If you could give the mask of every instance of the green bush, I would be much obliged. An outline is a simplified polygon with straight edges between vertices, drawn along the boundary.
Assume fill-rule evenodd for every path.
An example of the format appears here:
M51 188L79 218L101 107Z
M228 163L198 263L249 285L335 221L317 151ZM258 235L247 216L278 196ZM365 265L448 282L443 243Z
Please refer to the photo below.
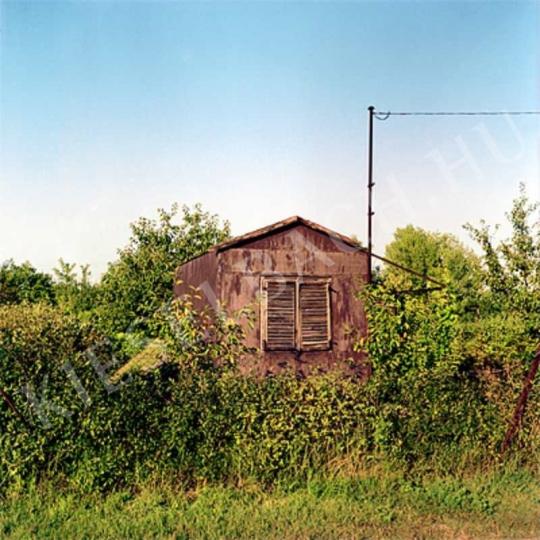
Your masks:
M184 483L253 479L266 483L285 482L286 486L305 482L314 475L331 475L346 469L356 470L378 459L416 471L457 472L468 466L482 467L497 461L500 442L515 400L517 386L495 386L480 370L472 369L467 355L462 353L463 332L457 322L452 295L441 292L428 299L420 297L397 297L377 288L366 293L365 300L373 331L362 345L370 354L374 375L364 382L336 373L299 379L291 372L271 378L242 377L235 369L235 359L244 352L242 326L223 315L196 314L188 300L176 302L159 323L161 339L167 348L168 362L148 372L129 372L119 380L109 377L116 371L112 346L88 324L58 308L38 304L0 307L0 386L27 422L23 422L3 400L0 405L0 488L53 477L83 489L111 490L157 476L180 479ZM534 455L539 451L538 398L533 397L523 434L514 451L523 464L535 465Z
M16 304L24 302L32 303L39 302L53 303L55 298L54 284L52 278L47 274L39 272L28 262L18 265L13 260L9 260L0 265L0 305L5 304Z

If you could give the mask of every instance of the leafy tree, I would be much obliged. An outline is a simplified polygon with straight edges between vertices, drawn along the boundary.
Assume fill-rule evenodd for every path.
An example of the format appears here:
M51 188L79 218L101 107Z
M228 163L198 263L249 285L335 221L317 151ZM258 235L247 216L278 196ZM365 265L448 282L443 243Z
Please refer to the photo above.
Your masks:
M221 222L218 217L202 210L201 205L195 205L192 209L184 205L181 210L181 219L179 223L174 220L179 212L179 207L175 203L169 212L159 208L157 221L142 217L131 225L131 237L127 246L120 250L118 260L111 264L101 280L98 304L98 316L100 327L110 336L129 330L136 333L151 334L148 322L150 317L166 302L171 298L174 273L177 266L203 253L212 246L228 238L230 233L229 223Z
M424 275L448 283L451 291L455 293L463 311L472 311L476 305L478 294L481 287L481 267L479 258L450 234L430 232L411 225L396 230L393 241L386 248L386 257L390 260ZM382 275L387 284L399 290L417 289L424 286L424 280L391 265L386 265Z
M50 275L37 271L28 261L18 266L13 260L9 260L0 265L0 304L17 304L25 302L32 303L41 302L54 303L54 290L53 281Z
M468 224L466 228L481 247L483 252L482 260L484 269L484 276L491 294L492 309L497 311L506 310L516 310L525 315L540 315L540 223L538 211L540 203L531 203L526 194L524 185L520 186L520 195L514 200L512 209L507 215L512 231L511 237L496 244L491 227L482 221L479 227ZM540 325L536 325L537 334L540 338Z
M95 306L97 291L97 287L91 283L90 278L91 273L88 265L80 265L80 278L77 274L75 264L66 262L61 258L57 268L53 269L55 277L55 294L58 305L70 314L75 314L85 319L89 319Z
M483 280L487 286L482 301L482 317L475 323L471 333L473 337L469 345L474 348L474 354L478 356L484 350L484 361L490 365L501 366L508 371L518 362L523 365L528 363L540 340L540 222L538 218L539 203L530 203L522 184L519 196L515 199L511 210L507 215L512 231L510 237L497 243L493 233L498 227L492 228L483 221L478 227L469 224L465 227L482 248Z

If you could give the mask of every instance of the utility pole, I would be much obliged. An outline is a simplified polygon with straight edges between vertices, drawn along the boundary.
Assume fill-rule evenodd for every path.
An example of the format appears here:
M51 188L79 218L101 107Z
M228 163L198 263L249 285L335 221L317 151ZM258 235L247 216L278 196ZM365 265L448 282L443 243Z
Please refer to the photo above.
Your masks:
M368 283L372 283L372 217L374 213L372 209L373 202L372 198L374 185L373 180L373 119L375 112L375 106L369 106L368 109L369 127L368 142Z

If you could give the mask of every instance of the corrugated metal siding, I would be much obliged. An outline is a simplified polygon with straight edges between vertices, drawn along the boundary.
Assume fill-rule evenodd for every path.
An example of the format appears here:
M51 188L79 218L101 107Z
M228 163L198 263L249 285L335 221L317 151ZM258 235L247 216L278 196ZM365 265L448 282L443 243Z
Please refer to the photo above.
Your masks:
M289 274L331 278L332 330L332 351L313 351L296 354L292 352L263 352L258 360L246 359L245 370L255 365L257 370L264 373L278 371L286 366L306 374L320 369L327 370L340 365L345 366L345 359L352 358L358 370L362 371L366 368L361 355L352 351L354 339L349 333L349 329L356 329L359 334L365 335L366 323L362 303L356 299L356 292L366 282L367 270L367 256L365 252L353 249L302 226L298 226L236 248L231 248L219 254L219 276L220 298L231 312L250 304L259 316L259 306L256 300L260 292L261 276ZM248 336L248 345L254 347L261 346L260 319Z
M352 350L355 337L348 332L354 328L358 335L365 335L367 328L363 307L355 294L367 281L367 256L365 252L298 223L288 228L277 231L219 252L212 251L179 267L176 276L184 282L175 285L174 291L176 296L189 292L191 287L201 287L204 297L200 305L212 305L212 295L229 313L250 305L258 317L254 329L247 329L247 346L261 347L260 322L260 297L262 276L283 275L296 275L326 277L330 278L332 321L332 346L330 351L310 351L301 353L264 351L244 360L241 367L245 371L254 370L261 374L275 373L284 368L292 368L300 374L307 374L322 370L326 371L337 367L347 370L351 369L365 375L369 369L362 355ZM350 369L348 359L353 359L353 365Z
M200 289L201 300L195 302L195 306L198 310L206 306L215 307L215 302L219 300L219 292L217 280L218 257L215 251L211 251L178 267L175 275L174 296L178 297L191 292L193 288Z

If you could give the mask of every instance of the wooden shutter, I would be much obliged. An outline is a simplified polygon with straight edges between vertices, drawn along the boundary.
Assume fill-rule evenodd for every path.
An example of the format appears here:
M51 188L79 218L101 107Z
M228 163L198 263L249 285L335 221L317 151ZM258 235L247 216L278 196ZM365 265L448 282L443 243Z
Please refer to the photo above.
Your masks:
M295 321L296 307L296 281L279 281L267 280L265 283L265 306L266 330L264 338L265 342L265 348L268 350L292 350L296 348L296 325Z
M321 281L303 282L299 283L299 309L301 344L301 350L326 350L330 348L331 342L330 299L329 282L322 280Z

